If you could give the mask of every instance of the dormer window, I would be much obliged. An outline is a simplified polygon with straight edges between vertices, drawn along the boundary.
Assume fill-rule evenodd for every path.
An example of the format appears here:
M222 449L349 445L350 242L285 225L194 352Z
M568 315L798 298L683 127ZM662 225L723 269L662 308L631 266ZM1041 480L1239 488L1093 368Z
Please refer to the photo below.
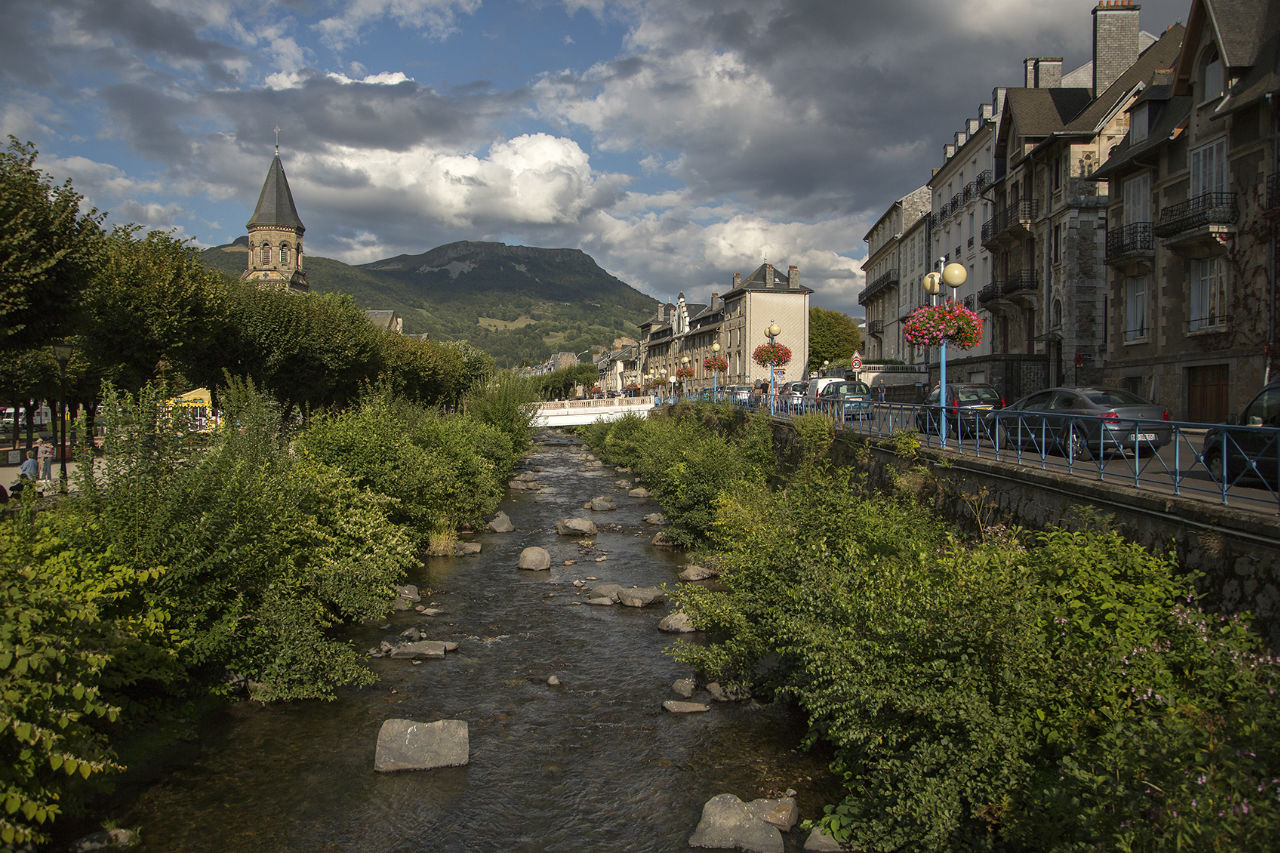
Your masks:
M1224 91L1224 72L1221 59L1216 48L1210 47L1206 52L1202 61L1201 86L1202 86L1199 100L1203 102L1221 97Z
M1130 116L1130 143L1134 144L1142 142L1147 138L1149 118L1148 117L1148 103L1142 103L1132 110Z

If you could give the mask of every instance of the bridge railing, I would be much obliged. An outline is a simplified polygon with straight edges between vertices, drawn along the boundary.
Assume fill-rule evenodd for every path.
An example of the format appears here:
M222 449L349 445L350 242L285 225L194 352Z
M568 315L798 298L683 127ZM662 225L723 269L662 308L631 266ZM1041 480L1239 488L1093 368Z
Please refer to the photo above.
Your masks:
M946 451L1126 485L1266 511L1280 512L1280 427L1230 426L1193 422L1126 418L1109 420L1094 416L1053 413L952 408L946 412ZM925 447L943 449L941 407L862 400L834 402L767 394L732 400L722 392L719 397L746 408L765 408L781 419L815 412L832 418L842 429L877 437L888 437L905 430L917 433Z

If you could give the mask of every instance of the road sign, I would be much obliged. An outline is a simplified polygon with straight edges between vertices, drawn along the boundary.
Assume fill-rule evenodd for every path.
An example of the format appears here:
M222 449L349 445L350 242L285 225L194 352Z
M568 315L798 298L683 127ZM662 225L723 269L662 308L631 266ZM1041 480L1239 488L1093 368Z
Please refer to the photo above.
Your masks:
M855 351L851 359L851 369L855 371L860 371L863 366L862 359L859 351Z

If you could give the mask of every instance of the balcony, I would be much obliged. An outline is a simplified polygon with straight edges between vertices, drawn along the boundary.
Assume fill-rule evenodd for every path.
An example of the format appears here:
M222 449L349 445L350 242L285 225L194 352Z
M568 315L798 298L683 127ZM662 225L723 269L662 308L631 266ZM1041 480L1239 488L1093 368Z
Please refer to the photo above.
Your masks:
M890 269L880 275L864 288L863 292L858 297L859 304L865 305L886 289L897 284L899 280L899 274L897 269Z
M1154 241L1151 222L1138 222L1109 230L1107 234L1106 251L1106 262L1111 265L1124 265L1138 261L1150 261L1154 255Z
M980 172L975 181L977 192L980 193L993 183L993 174L991 169Z
M1038 213L1038 201L1031 200L1014 203L999 210L994 217L983 224L982 233L982 241L985 248L1007 241L1011 243L1030 235L1031 224Z
M976 182L970 182L965 186L963 191L964 201L967 202L975 198L977 193Z
M1001 299L1001 285L993 281L980 289L977 295L978 304L984 307Z
M942 204L939 210L938 215L940 221L946 221L950 216L952 211L950 203L946 203Z
M951 198L951 208L953 212L957 213L962 209L964 202L963 192L958 192Z
M1235 192L1207 192L1179 204L1163 208L1152 232L1170 250L1192 257L1205 256L1220 251L1221 244L1234 233L1239 214Z
M1004 281L1000 283L1001 295L1005 297L1012 297L1035 298L1039 293L1038 276L1034 270L1023 270L1012 274Z
M879 337L883 335L884 327L883 321L879 320L868 320L867 325L868 333Z

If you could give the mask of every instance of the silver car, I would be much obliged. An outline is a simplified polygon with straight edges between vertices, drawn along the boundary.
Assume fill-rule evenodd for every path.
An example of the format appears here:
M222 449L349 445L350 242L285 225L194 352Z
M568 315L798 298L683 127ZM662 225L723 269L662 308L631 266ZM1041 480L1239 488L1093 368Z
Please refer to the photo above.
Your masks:
M1155 450L1169 442L1171 435L1168 410L1127 390L1086 386L1050 388L1027 395L998 413L999 420L1008 443L1042 452L1055 451L1072 457L1089 459L1116 452Z

